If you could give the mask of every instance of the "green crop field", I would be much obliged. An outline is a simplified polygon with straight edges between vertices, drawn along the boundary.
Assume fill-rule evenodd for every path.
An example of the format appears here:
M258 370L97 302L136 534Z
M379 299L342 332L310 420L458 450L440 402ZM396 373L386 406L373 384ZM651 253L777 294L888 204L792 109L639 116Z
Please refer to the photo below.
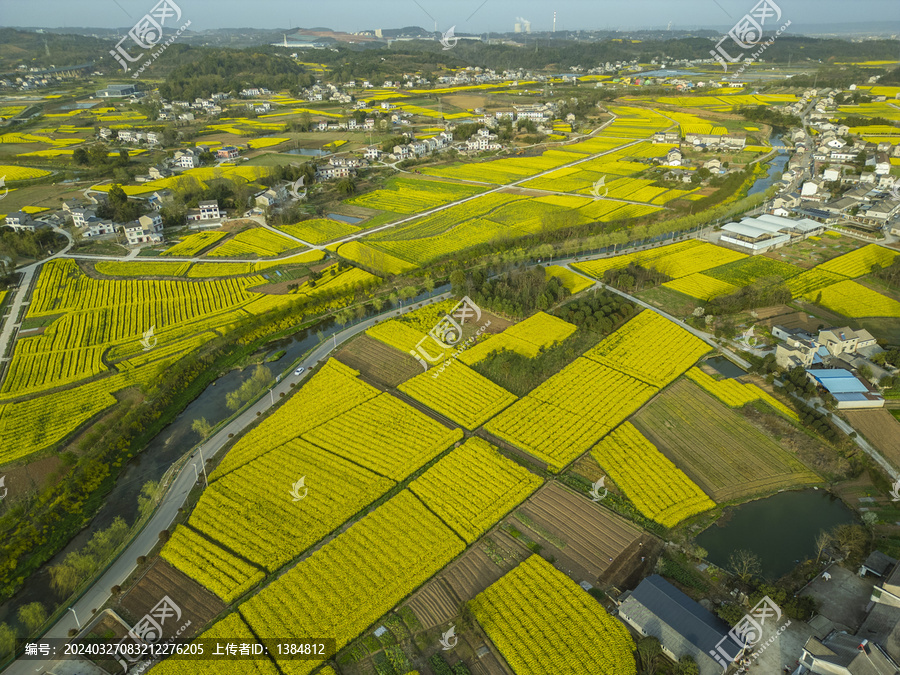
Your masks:
M639 412L632 422L650 441L718 503L742 498L761 493L818 482L819 478L770 438L765 435L738 413L728 408L692 383L684 380L676 383Z

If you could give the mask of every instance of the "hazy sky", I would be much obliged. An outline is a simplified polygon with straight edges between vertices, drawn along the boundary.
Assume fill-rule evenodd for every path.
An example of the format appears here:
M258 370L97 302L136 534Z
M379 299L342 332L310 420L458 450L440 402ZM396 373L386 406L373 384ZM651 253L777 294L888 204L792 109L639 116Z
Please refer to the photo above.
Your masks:
M333 0L175 0L194 29L251 27L255 28L324 27L348 31L416 25L433 29L435 21L442 32L454 24L457 32L511 31L518 16L529 20L533 30L551 30L554 9L557 13L557 30L659 28L672 22L673 27L729 27L756 4L756 0ZM68 26L129 27L154 6L158 0L0 0L0 26L64 27ZM900 21L900 0L774 0L783 11L783 21L791 20L791 32L814 30L815 24Z

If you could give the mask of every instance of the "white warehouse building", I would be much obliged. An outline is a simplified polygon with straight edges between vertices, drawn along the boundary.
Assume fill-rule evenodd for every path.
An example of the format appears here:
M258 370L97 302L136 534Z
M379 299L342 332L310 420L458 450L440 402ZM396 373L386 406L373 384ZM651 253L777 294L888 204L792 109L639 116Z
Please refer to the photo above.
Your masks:
M785 245L794 239L801 239L820 232L824 229L822 224L807 218L795 220L768 214L763 214L757 217L743 219L740 223L730 223L723 226L720 242L734 246L750 254L759 254Z

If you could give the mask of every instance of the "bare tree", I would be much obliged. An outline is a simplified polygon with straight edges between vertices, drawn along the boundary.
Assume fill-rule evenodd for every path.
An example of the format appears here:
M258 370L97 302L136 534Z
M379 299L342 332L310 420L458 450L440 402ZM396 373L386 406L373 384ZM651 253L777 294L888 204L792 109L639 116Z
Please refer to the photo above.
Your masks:
M729 567L732 572L745 583L749 581L753 576L758 574L761 570L761 564L757 555L751 551L744 549L740 549L733 552L729 558Z
M815 547L817 554L816 561L814 562L818 563L824 551L832 542L832 537L827 531L821 530L815 539Z
M847 558L861 555L868 538L865 528L859 525L844 524L840 525L833 529L831 535L834 542L843 555L844 554Z

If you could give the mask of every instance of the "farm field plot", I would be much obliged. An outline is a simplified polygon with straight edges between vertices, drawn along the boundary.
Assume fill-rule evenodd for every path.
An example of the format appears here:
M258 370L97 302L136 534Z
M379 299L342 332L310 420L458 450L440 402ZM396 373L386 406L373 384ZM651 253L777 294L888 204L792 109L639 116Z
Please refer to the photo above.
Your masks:
M563 320L543 312L538 312L528 318L507 328L500 334L488 337L461 354L459 360L463 363L471 365L500 350L508 350L533 359L542 351L567 338L575 332L576 326Z
M822 271L833 273L852 278L863 276L870 273L873 265L884 267L890 266L895 257L900 255L900 252L894 252L875 244L870 244L846 254L823 263L816 268Z
M705 271L705 275L738 286L743 286L751 284L761 279L774 278L788 279L794 277L803 271L801 268L788 263L763 256L752 256Z
M818 477L740 415L724 406L691 382L683 380L676 383L638 413L632 421L637 429L717 503L729 501L764 492L818 482Z
M699 368L695 367L687 371L686 376L731 408L741 407L755 400L762 400L776 410L795 421L800 421L797 413L754 384L750 383L742 383L730 378L717 380Z
M706 301L719 296L731 294L738 290L737 286L701 273L696 273L662 284L667 288L677 291L696 299Z
M588 580L603 579L615 560L635 544L641 536L641 531L633 524L554 481L548 484L535 495L529 499L517 510L543 531L551 533L554 539L563 541L566 546L560 547L557 543L548 541L554 548L554 554L562 567L579 573L580 577ZM529 529L529 536L534 537Z
M523 467L501 455L496 448L480 438L472 437L460 447L452 451L409 485L409 490L421 499L425 505L469 544L473 543L512 509L526 498L541 485L542 480Z
M524 450L547 464L548 470L557 472L595 444L606 433L633 413L656 393L657 389L623 373L588 359L581 357L536 388L526 396L486 423L485 428L488 432Z
M393 487L393 481L302 440L295 439L288 442L215 481L202 495L188 522L190 526L221 546L236 553L256 566L274 572ZM290 492L294 483L304 477L305 497L295 503Z
M0 175L3 175L5 179L11 182L22 180L28 180L49 175L51 172L46 170L29 167L8 165L0 165Z
M122 376L117 378L104 378L72 390L64 390L17 402L0 404L0 465L19 460L62 440L71 434L81 425L116 402L110 392L130 385Z
M465 544L408 491L403 491L386 502L287 572L259 594L238 607L240 614L257 635L263 638L285 638L324 635L335 638L339 650L465 549ZM287 675L307 675L319 666L313 661L282 660L278 663Z
M292 394L282 406L270 417L241 437L225 456L210 477L211 484L229 473L306 432L378 395L379 390L357 378L359 372L334 359L329 359L320 369L306 380L298 391Z
M561 266L552 265L545 268L547 277L554 277L560 280L560 281L567 290L574 295L592 286L592 281Z
M339 255L348 260L377 271L382 274L391 274L398 275L418 268L416 264L389 254L384 251L359 241L354 240L340 245L337 250Z
M847 281L846 277L830 272L825 271L818 268L813 268L802 272L786 281L786 286L791 292L794 298L815 292L842 281Z
M673 527L684 519L715 507L715 503L694 483L630 424L626 422L604 438L590 453L617 485L644 515L667 527Z
M395 387L412 377L422 373L422 369L414 358L366 335L362 335L340 350L335 356L337 360L359 371L362 375L388 387Z
M230 276L240 275L253 273L256 269L258 263L227 263L199 262L191 265L187 275L190 278L204 278Z
M141 353L143 334L152 327L161 351L208 329L226 325L235 320L235 312L260 296L247 289L260 283L261 277L194 282L175 279L96 279L86 276L72 259L56 259L42 266L28 312L28 318L60 315L38 336L22 338L16 343L3 391L20 395L70 384L109 371L99 358L104 349L107 359L114 361Z
M405 605L410 608L425 630L450 621L457 616L460 605L484 590L500 578L514 566L512 562L502 566L489 557L481 546L473 546L414 594Z
M177 603L182 610L182 621L189 620L191 624L182 636L189 638L195 635L200 628L226 609L224 603L211 592L200 586L176 568L161 558L151 561L149 568L136 584L120 595L113 604L113 609L121 614L123 609L132 616L141 617L157 604L162 597L179 598L182 602Z
M239 233L207 253L211 257L240 257L250 255L255 255L261 257L272 257L292 249L301 248L299 243L268 230L261 228L252 228Z
M227 236L227 232L212 231L193 234L187 236L177 244L165 250L161 255L166 256L191 257L196 255L201 251Z
M160 553L161 557L175 567L214 593L226 603L230 603L262 580L265 575L260 569L233 555L184 525L178 525Z
M383 476L400 481L464 436L460 429L449 429L387 393L383 393L328 421L303 435L303 439Z
M723 135L727 133L727 129L705 119L692 114L671 111L667 111L666 115L677 122L680 126L681 135L684 136L690 133L718 135Z
M94 263L94 268L98 273L110 276L124 277L163 276L184 276L191 264L187 262L180 262L110 261L101 261Z
M619 329L585 353L585 357L620 371L661 389L685 371L711 349L706 343L669 320L650 310L644 310ZM659 347L665 345L664 350Z
M549 150L538 156L518 157L461 163L444 166L421 169L424 173L435 176L497 184L511 183L577 160L581 155ZM600 150L593 150L589 152L600 152ZM626 142L622 140L617 145Z
M254 263L255 269L261 271L274 267L295 264L308 264L322 260L326 255L323 250L316 249L306 251L276 260L264 261Z
M340 271L338 269L339 265L337 263L322 270L322 277L313 284L308 280L301 285L294 293L310 297L324 295L335 292L342 294L349 289L363 287L379 280L379 278L362 269L350 266Z
M868 410L842 411L844 415L853 427L857 430L880 451L893 466L900 467L900 422L887 409Z
M390 178L384 188L348 199L345 203L358 206L404 214L417 213L441 205L478 194L483 188L470 185L443 181L409 178Z
M807 294L805 298L810 301L815 302L842 315L850 318L881 317L900 318L900 303L854 281L848 279L826 287L819 291Z
M288 225L282 225L277 228L288 234L315 245L317 245L361 231L358 226L341 221L319 218L315 218Z
M472 431L516 401L517 397L462 363L449 361L445 369L431 369L407 381L399 386L399 390L467 429Z
M575 263L573 267L584 273L601 280L605 272L612 269L623 269L632 263L647 267L651 267L675 279L711 269L747 257L743 254L719 247L712 244L691 239L673 244L604 259Z
M517 675L583 675L587 673L602 673L606 675L634 675L637 668L632 654L634 643L625 625L608 613L606 609L577 584L538 555L533 555L479 595L470 604L474 616Z
M396 349L405 354L419 353L416 349L420 342L430 358L429 365L439 364L451 349L445 349L429 336L429 332L441 321L445 321L447 315L458 302L454 299L450 299L437 303L431 304L396 318L377 324L366 331L366 335ZM487 320L484 317L475 324L471 321L461 324L462 336L458 344L462 345L478 330L477 323L487 324ZM492 317L486 332L490 331L496 323Z

